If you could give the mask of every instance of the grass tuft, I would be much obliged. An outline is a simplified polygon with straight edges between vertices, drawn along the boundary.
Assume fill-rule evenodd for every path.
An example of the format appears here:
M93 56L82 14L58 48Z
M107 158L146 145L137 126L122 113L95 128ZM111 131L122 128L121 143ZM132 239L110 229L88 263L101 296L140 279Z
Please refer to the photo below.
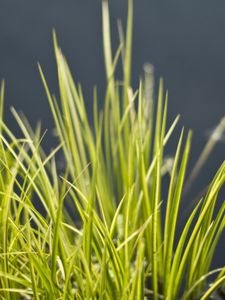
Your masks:
M178 227L180 209L184 188L191 183L214 145L210 140L188 181L186 176L192 133L182 129L178 140L173 159L168 162L166 158L166 146L179 120L178 115L170 125L167 124L168 94L164 89L162 79L159 83L158 98L155 100L153 69L152 65L146 65L144 77L140 81L138 89L134 91L131 86L133 7L133 0L128 0L127 26L125 32L119 22L120 45L114 56L111 49L110 26L110 17L108 1L104 0L102 4L103 41L106 76L107 82L103 109L99 110L97 87L93 93L93 124L89 121L81 86L75 83L66 60L58 44L55 32L52 32L57 69L60 99L50 93L43 69L38 65L43 84L55 123L59 144L50 154L46 154L41 145L43 137L40 125L33 131L27 120L12 108L12 112L21 130L22 138L17 138L4 122L3 115L4 91L4 80L1 85L0 98L0 299L12 300L23 299L64 299L132 299L164 299L168 300L185 299L207 299L225 284L225 267L211 270L211 264L218 241L224 232L225 220L225 202L218 208L217 201L225 180L225 161L220 167L211 182L206 193L196 204L182 228ZM115 74L119 62L123 65L123 78L118 80ZM59 168L57 153L61 153L65 161L63 170ZM170 181L165 199L161 198L166 189L164 176ZM212 284L208 288L207 281L213 274Z

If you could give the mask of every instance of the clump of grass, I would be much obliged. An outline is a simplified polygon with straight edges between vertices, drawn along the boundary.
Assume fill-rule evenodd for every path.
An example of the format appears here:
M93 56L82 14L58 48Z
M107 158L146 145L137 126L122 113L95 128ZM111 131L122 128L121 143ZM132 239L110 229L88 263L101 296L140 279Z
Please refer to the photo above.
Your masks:
M187 219L180 235L177 234L177 222L179 218L179 209L184 185L192 134L181 130L170 172L169 186L166 199L162 199L163 180L165 167L165 148L178 122L179 116L168 127L167 122L168 94L164 92L162 79L160 82L157 101L153 101L153 79L150 66L145 66L145 77L141 80L137 90L133 91L130 84L131 72L132 28L133 2L129 0L126 34L120 26L121 44L113 57L111 49L108 1L102 1L103 39L107 84L103 110L99 110L97 88L93 93L93 126L89 123L81 86L74 83L70 70L54 36L54 46L58 72L59 92L60 96L59 103L49 90L41 66L39 69L54 119L60 144L47 156L41 146L42 135L40 125L33 131L28 122L12 109L13 114L22 132L22 138L17 138L5 124L2 117L3 113L4 83L1 88L1 102L0 149L1 153L0 194L0 299L132 299L192 299L196 297L205 300L225 281L225 269L210 270L211 263L216 246L225 226L225 202L216 213L215 208L219 192L225 181L225 163L223 163L215 175L205 195L197 204ZM58 152L62 152L66 163L63 172L58 171L56 156ZM123 79L118 81L115 77L115 70L118 62L122 57ZM207 290L206 285L208 277L217 274L211 286Z

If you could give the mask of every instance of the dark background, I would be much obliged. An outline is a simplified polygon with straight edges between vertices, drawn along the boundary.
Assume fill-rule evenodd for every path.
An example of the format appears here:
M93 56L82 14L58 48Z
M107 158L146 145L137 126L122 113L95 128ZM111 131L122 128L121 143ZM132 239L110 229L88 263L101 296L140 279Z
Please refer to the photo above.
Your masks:
M156 80L162 76L169 91L169 117L171 121L179 112L182 116L180 124L194 130L193 144L190 162L190 167L193 165L207 140L207 132L216 125L225 113L225 0L136 0L134 18L133 77L133 85L136 87L145 62L153 63L156 73ZM82 83L85 91L86 102L90 112L92 105L92 93L93 85L97 84L102 97L105 85L101 31L101 0L66 0L62 1L40 0L36 1L28 0L0 0L0 78L6 78L6 103L5 116L8 124L18 133L8 107L12 105L18 110L22 110L33 125L41 118L44 128L50 129L44 142L47 147L51 147L53 143L51 131L53 123L50 111L37 68L37 60L41 63L49 84L51 91L57 93L57 83L52 41L52 27L56 29L59 43L68 60L76 80ZM224 159L225 145L221 140L215 149L185 201L188 201L209 182L218 167ZM113 46L115 51L118 41L117 26L116 21L120 17L125 25L127 5L126 0L110 0L110 5L112 21ZM217 256L224 261L222 243ZM168 152L173 151L170 145Z

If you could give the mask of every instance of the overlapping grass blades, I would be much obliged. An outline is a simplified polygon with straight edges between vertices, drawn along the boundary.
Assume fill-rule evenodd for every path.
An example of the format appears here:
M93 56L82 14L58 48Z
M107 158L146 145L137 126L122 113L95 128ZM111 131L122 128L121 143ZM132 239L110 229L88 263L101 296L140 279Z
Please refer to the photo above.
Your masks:
M0 149L1 153L0 194L0 299L132 299L193 299L198 296L203 300L208 298L218 287L224 284L225 268L209 271L214 252L225 225L224 202L218 211L215 210L219 192L225 181L225 163L223 163L214 177L205 196L197 204L188 218L180 235L177 234L178 219L191 143L191 132L186 133L182 128L177 145L170 173L165 175L170 178L166 200L162 196L166 145L178 122L179 116L168 127L167 120L168 93L164 92L162 79L159 84L158 98L154 99L152 76L147 66L145 77L141 80L137 90L133 91L130 84L133 16L133 0L128 0L128 18L125 38L120 25L121 44L114 57L111 50L109 11L108 2L104 0L102 4L103 38L107 84L103 110L99 111L97 88L93 94L93 103L89 100L88 105L93 105L93 124L89 122L81 86L74 82L65 58L59 48L55 33L53 35L59 86L59 102L50 92L43 71L39 65L40 73L54 119L60 145L47 156L41 146L42 135L40 125L33 131L26 119L12 109L13 114L21 130L22 138L16 138L3 121L4 82L1 87L0 123ZM64 171L59 171L57 160L58 151L65 158ZM115 77L115 69L122 60L123 78L119 80ZM212 286L205 292L205 284L209 276L218 273Z

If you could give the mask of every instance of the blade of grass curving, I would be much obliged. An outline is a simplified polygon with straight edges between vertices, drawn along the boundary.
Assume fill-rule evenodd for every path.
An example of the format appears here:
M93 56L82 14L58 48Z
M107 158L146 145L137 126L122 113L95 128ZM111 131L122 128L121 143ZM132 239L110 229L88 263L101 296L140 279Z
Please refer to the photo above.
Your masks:
M190 299L190 295L191 296L198 285L202 284L202 282L205 282L208 277L225 269L223 268L220 268L213 270L209 272L204 275L194 283L194 284L191 288L186 291L185 292L183 296L182 295L182 300L186 300Z
M193 244L201 226L204 221L209 209L212 204L211 200L212 200L225 181L225 176L220 176L224 171L224 165L222 165L216 175L209 189L209 191L207 197L203 206L200 214L189 239L184 252L178 269L172 268L171 277L171 282L173 282L173 287L170 282L170 284L168 289L169 291L168 295L168 299L173 299L173 297L176 297L184 272L189 256ZM176 281L174 282L174 279L176 275ZM177 268L177 264L173 265Z
M207 291L200 299L201 300L205 300L209 299L210 295L212 295L213 292L217 290L218 287L222 285L225 281L225 276L222 277L214 282L213 284Z
M164 294L168 295L167 297L172 300L173 299L171 295L173 290L174 281L173 281L179 269L180 260L182 255L184 246L187 239L188 233L191 227L193 220L196 216L197 212L199 208L202 203L202 200L200 200L197 204L193 211L189 217L186 223L178 242L178 244L175 251L171 269L170 277L168 281L167 290L164 291Z

